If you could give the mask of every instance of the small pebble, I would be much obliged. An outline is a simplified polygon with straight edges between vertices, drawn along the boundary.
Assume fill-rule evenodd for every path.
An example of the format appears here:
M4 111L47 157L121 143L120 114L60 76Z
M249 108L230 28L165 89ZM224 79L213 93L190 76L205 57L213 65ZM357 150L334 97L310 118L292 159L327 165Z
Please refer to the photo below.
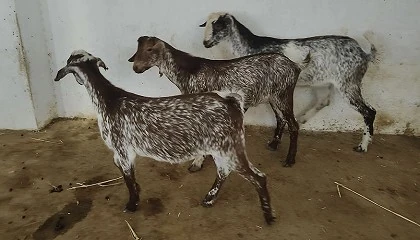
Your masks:
M27 217L24 215L23 214L22 219L25 219Z
M10 187L9 192L12 192L13 190L13 188L11 188Z

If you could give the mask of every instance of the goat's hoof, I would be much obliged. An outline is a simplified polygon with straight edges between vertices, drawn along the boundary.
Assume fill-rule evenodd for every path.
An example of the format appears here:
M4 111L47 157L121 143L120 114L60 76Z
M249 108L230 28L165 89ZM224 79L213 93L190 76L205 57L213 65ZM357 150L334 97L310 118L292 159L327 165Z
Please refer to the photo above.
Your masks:
M367 149L363 149L360 145L357 146L352 149L356 152L367 152Z
M295 163L293 160L293 162L291 161L287 161L283 163L283 167L287 167L291 168Z
M189 166L188 169L189 172L192 173L200 171L202 169L203 165L199 166L197 166L193 164Z
M128 203L125 208L123 212L128 213L132 213L136 211L138 206L137 202L136 204Z
M203 200L201 205L204 207L208 208L213 206L214 202L214 199L210 200L207 200L205 199Z
M277 217L275 217L270 213L268 214L264 214L264 217L267 224L270 225L274 223L276 218Z
M273 140L268 144L267 145L267 149L271 151L276 151L278 147L279 142L277 140Z

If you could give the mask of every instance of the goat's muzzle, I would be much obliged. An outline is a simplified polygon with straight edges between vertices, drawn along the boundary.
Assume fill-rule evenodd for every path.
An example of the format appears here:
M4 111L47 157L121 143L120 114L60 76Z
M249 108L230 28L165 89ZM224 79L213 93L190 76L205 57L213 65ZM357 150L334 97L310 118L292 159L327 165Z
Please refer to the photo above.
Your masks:
M214 46L215 45L214 41L209 40L205 40L204 39L203 44L205 47L206 48L210 48Z
M147 69L148 68L140 67L134 64L133 67L133 71L137 73L142 73L146 71Z

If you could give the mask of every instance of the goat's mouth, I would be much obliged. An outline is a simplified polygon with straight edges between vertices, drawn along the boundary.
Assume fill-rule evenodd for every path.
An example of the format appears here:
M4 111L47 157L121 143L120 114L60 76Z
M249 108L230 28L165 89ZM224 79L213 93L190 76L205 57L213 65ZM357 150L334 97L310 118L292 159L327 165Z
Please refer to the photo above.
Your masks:
M216 45L216 42L214 41L209 40L205 40L204 39L203 44L205 47L206 48L210 48Z
M134 65L133 67L133 71L139 74L144 72L150 68L151 67L141 67Z

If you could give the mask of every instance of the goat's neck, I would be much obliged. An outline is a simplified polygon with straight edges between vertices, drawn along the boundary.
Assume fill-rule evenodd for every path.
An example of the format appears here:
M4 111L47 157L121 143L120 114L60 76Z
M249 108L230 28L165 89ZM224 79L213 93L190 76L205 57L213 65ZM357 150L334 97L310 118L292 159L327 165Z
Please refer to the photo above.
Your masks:
M174 56L173 51L180 51L176 49L172 49L165 52L163 59L159 67L160 74L164 74L173 84L175 84L182 93L186 93L189 92L188 88L190 77L189 79L190 74L185 71L181 65L176 61Z
M87 73L83 71L79 70L80 71L75 71L75 77L80 79L84 84L93 104L95 109L99 115L103 115L105 111L106 100L107 92L109 91L108 87L113 85L99 73L98 74L92 73Z
M252 49L250 45L249 44L250 40L246 38L246 36L241 35L238 29L239 28L234 27L232 31L232 33L231 37L227 41L235 57L239 57L243 56L248 55L250 54Z
M258 36L254 34L247 28L239 22L235 20L234 25L232 29L231 35L228 42L234 55L238 57L260 53L267 52L277 52L282 51L282 47L291 40L285 39L278 39L270 37L264 37Z

